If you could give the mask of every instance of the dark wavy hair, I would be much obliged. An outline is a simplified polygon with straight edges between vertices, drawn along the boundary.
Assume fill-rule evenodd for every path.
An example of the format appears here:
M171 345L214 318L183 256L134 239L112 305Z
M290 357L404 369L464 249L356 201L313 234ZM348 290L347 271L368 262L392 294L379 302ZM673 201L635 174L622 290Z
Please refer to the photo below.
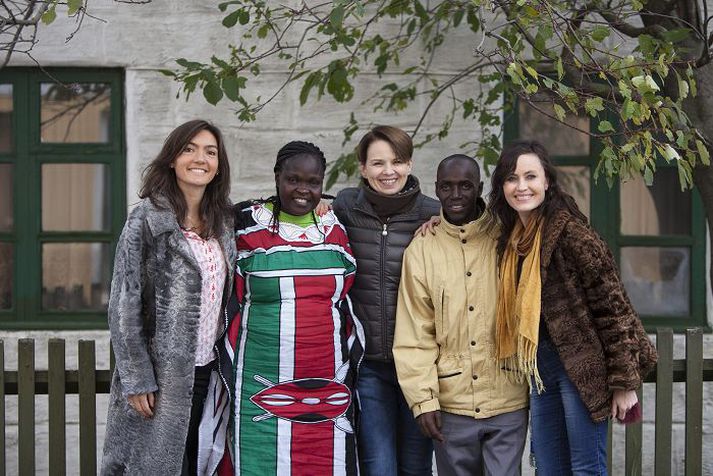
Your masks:
M218 173L207 186L199 207L200 214L204 224L201 235L204 239L220 236L222 232L226 215L230 212L229 194L230 190L230 170L228 158L222 134L218 128L207 121L198 119L186 122L173 130L166 139L161 150L157 156L144 170L142 176L142 184L139 194L139 198L149 198L154 205L160 208L165 208L166 201L180 224L187 214L187 204L184 196L178 185L175 170L170 166L184 149L187 144L200 132L205 130L211 133L216 139L218 151Z
M282 170L286 162L292 158L305 155L313 157L319 162L323 176L326 171L326 159L324 154L321 149L312 143L304 141L291 141L283 146L278 152L275 165L273 169L275 176L276 194L263 201L272 203L273 207L273 215L271 227L276 234L279 228L279 215L282 207L279 195L279 186L277 176ZM313 219L316 225L316 220L313 214Z
M567 210L574 217L585 223L588 221L584 214L579 210L573 197L562 190L558 181L558 174L556 168L552 163L547 150L541 143L531 140L519 140L506 145L501 153L491 177L491 190L489 195L488 208L490 219L489 228L493 228L499 222L501 226L500 233L497 242L497 249L498 257L502 257L505 250L510 236L519 217L517 213L507 202L503 191L503 187L509 175L513 173L516 168L518 158L524 154L533 154L538 157L544 170L548 185L543 203L538 207L544 219L544 227L548 226L549 221L556 212L563 209Z

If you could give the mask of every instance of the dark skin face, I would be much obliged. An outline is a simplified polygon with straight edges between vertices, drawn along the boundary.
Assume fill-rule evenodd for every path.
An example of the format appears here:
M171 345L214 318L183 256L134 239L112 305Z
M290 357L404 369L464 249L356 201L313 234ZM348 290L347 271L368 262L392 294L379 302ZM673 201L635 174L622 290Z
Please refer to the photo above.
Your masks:
M455 225L461 225L477 219L482 211L478 210L476 203L477 198L481 196L483 185L477 164L471 160L461 159L455 159L444 163L438 168L436 186L436 194L442 206L444 217L451 223Z
M287 159L283 165L281 171L275 174L275 179L278 190L282 211L292 215L299 216L304 215L314 210L321 198L324 173L319 159L310 155L302 154Z

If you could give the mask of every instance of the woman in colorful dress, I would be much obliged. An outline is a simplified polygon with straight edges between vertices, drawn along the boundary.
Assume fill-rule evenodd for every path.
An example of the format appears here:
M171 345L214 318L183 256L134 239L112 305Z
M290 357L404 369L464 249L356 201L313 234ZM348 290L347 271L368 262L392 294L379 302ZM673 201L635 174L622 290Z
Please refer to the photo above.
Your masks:
M534 461L538 474L587 474L606 475L607 422L609 417L627 421L637 409L637 390L656 361L656 352L628 298L610 250L590 226L573 199L560 188L556 169L550 161L546 149L536 141L516 141L503 150L494 170L488 208L501 230L497 245L500 267L496 338L496 351L504 369L531 381L531 436Z
M326 162L323 153L311 143L294 141L281 148L274 168L277 193L272 198L235 207L237 253L235 293L227 311L235 316L228 334L226 350L233 360L234 388L232 427L232 446L235 475L351 475L357 473L353 388L357 369L362 356L363 332L353 315L347 293L353 284L356 268L345 231L331 211L320 217L313 213L321 198Z
M212 474L225 450L227 425L220 415L227 414L225 399L229 388L218 385L218 392L208 392L209 385L226 380L217 373L215 343L229 326L222 309L231 286L235 253L229 199L230 173L227 154L220 131L207 121L194 120L180 126L170 133L158 155L146 168L140 193L141 202L130 212L117 246L108 312L110 330L116 362L111 388L101 474L148 474L181 475Z

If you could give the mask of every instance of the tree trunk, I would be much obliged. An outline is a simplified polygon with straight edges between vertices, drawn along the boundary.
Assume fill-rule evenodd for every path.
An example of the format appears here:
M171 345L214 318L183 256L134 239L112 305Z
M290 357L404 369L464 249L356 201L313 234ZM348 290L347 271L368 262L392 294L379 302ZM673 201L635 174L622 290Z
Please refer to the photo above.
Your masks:
M695 71L695 77L698 89L697 97L686 99L684 108L692 123L703 135L707 139L709 155L713 158L713 63L709 63ZM699 164L694 171L693 177L694 183L700 193L705 211L709 230L713 221L713 167ZM713 266L709 263L710 282L713 283ZM713 250L713 234L708 233L711 237L708 244L710 250Z

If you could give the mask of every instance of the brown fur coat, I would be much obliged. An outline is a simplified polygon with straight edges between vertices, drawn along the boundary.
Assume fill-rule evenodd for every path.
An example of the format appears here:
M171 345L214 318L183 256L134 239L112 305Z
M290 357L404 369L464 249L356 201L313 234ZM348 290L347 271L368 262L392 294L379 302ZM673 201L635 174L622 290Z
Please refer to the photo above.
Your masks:
M569 377L578 390L594 421L604 420L609 415L613 389L637 389L656 362L657 354L628 298L612 255L606 244L587 224L575 219L565 210L557 212L545 225L542 241L541 265L542 281L542 317Z

